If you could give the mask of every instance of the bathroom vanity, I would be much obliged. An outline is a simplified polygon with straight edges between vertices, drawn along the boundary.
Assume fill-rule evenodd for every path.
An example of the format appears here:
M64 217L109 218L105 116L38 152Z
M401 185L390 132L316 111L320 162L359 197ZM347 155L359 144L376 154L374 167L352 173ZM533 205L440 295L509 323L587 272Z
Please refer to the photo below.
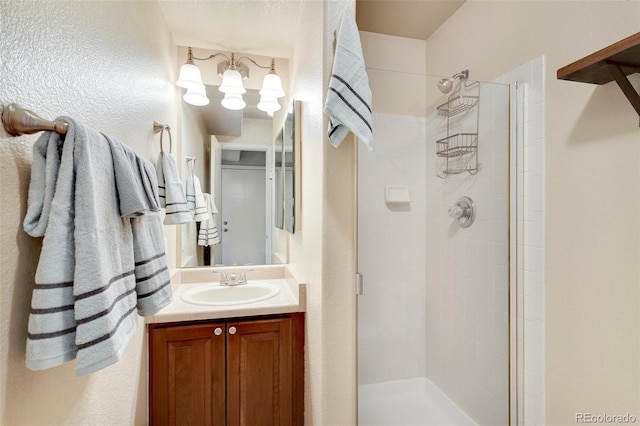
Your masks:
M195 424L200 425L295 425L304 423L304 315L297 288L282 278L270 282L282 287L277 295L269 299L255 303L213 306L201 305L185 302L190 299L183 295L203 284L182 284L175 293L173 303L150 319L148 326L149 346L149 420L151 425ZM207 286L218 286L214 283Z

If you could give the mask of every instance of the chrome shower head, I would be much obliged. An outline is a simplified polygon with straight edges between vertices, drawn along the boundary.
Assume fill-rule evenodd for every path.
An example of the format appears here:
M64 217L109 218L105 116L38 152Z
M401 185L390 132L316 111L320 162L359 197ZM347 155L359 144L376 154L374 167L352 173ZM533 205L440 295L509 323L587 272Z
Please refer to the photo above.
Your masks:
M468 70L464 70L454 75L450 78L444 78L439 80L437 84L438 88L442 93L447 94L451 92L455 79L458 79L465 82L468 78L469 72Z
M449 78L443 78L438 81L437 85L439 89L442 93L446 94L450 92L453 86L453 79Z

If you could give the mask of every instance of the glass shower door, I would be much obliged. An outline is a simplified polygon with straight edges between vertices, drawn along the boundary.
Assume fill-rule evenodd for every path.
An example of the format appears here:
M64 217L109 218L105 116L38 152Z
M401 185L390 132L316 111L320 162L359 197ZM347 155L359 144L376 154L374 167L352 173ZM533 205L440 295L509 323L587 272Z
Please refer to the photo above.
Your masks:
M509 410L509 86L497 84L455 80L447 95L438 89L440 78L381 70L368 69L374 102L374 148L372 153L358 150L358 271L364 275L365 289L358 299L358 417L360 425L419 425L508 424Z

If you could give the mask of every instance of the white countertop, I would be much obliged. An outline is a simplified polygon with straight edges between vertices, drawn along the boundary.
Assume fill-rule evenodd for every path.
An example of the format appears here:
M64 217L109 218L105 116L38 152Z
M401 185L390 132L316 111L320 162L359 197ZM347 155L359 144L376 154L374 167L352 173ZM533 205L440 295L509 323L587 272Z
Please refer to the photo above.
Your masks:
M181 297L182 293L190 289L208 283L182 284L174 291L172 302L155 315L146 317L146 323L157 323L202 320L278 314L300 312L304 312L304 286L285 279L269 279L268 281L279 286L280 290L276 296L263 301L248 304L221 306L210 306L196 305L183 301ZM207 285L220 285L216 281Z

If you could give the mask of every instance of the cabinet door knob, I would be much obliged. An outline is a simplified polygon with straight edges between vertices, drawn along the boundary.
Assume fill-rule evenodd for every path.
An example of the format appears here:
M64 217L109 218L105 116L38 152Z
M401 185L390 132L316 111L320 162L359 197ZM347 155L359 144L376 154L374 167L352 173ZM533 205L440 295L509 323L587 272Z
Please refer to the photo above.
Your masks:
M237 330L236 327L231 326L230 328L229 326L229 334L233 335L235 334Z
M216 329L215 327L214 333L216 336L220 336L223 332L222 328L221 327L217 327Z

